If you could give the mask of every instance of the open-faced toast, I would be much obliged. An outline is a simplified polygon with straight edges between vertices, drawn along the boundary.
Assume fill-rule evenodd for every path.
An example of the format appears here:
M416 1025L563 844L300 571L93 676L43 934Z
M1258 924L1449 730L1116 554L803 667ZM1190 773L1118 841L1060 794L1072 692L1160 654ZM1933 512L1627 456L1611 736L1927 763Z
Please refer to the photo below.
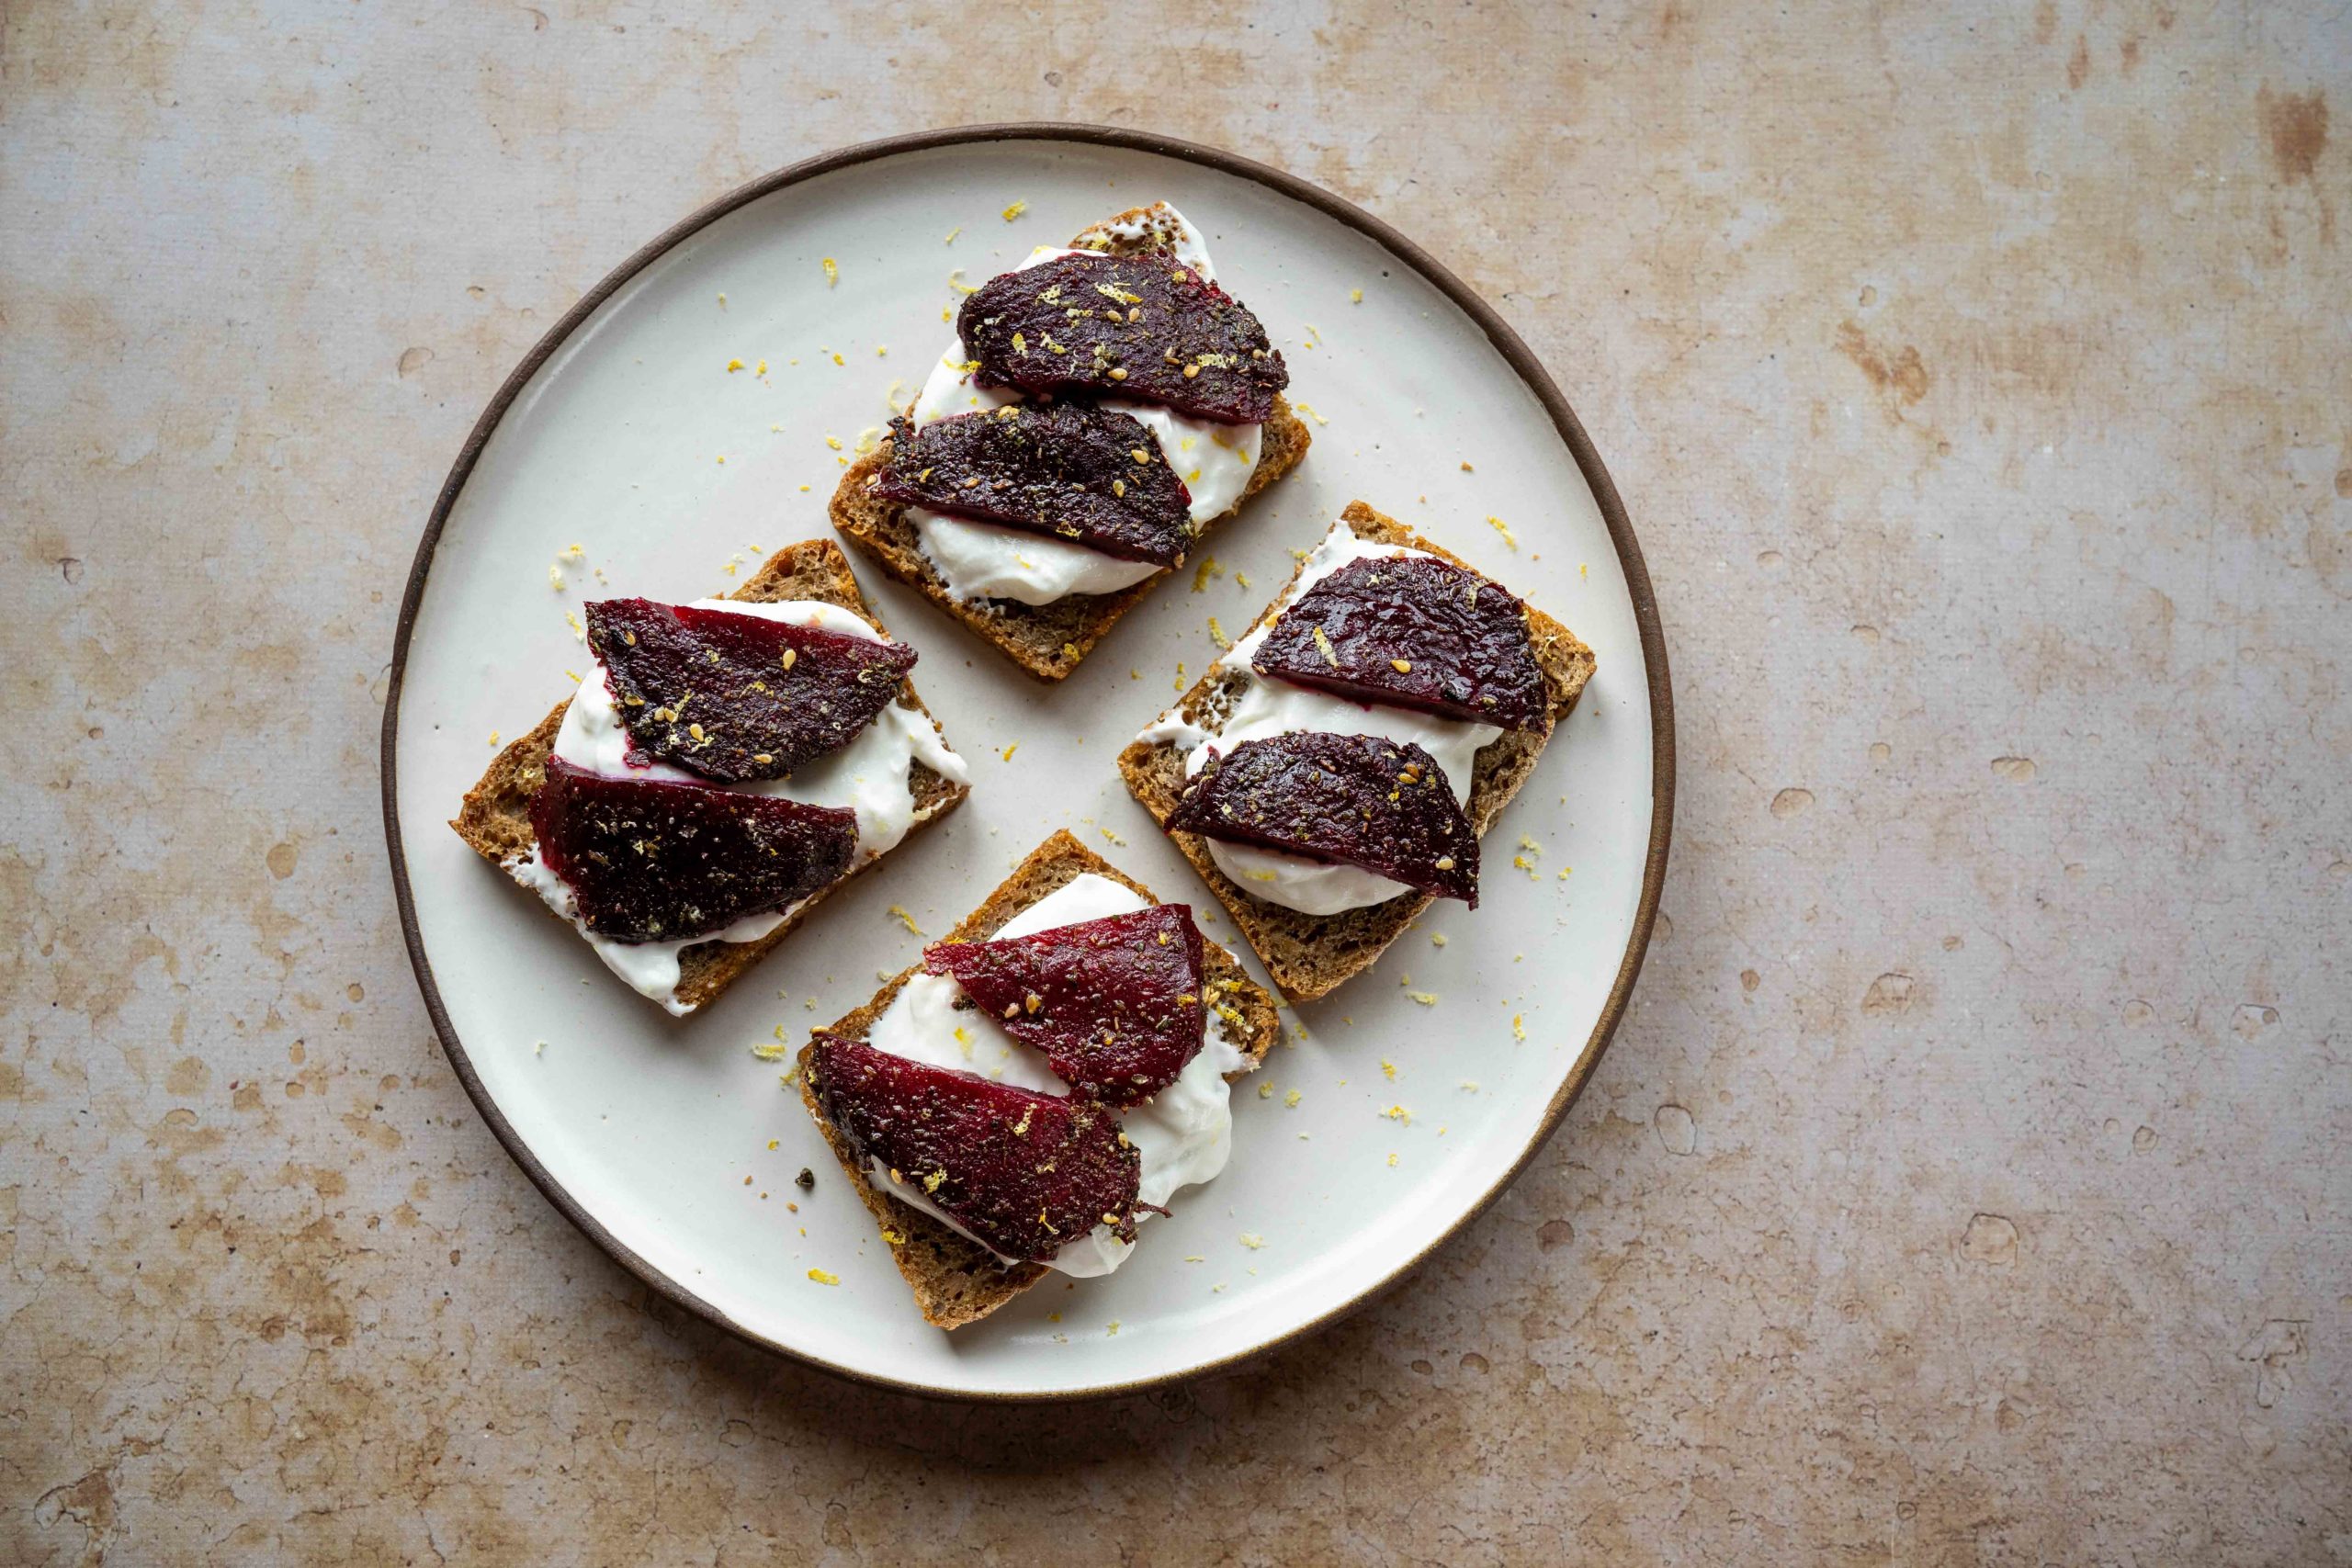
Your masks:
M1179 829L1170 835L1226 908L1280 988L1294 1001L1317 998L1372 964L1433 901L1429 893L1407 892L1369 906L1318 916L1283 907L1246 890L1220 869L1201 835ZM1545 718L1538 727L1505 730L1477 751L1464 810L1473 828L1481 834L1529 778L1558 722L1571 711L1596 665L1591 650L1558 622L1530 605L1525 613L1535 661L1542 673ZM1186 752L1171 739L1143 739L1123 749L1117 763L1131 793L1164 828L1187 786ZM1255 678L1247 669L1220 660L1163 718L1216 736L1239 693ZM1361 502L1352 502L1339 521L1361 541L1416 549L1461 567L1458 558ZM1263 626L1292 601L1299 580L1297 572L1251 626Z
M1104 592L1074 592L1045 604L1028 604L1012 598L958 595L923 548L909 507L876 493L875 485L893 457L893 443L888 438L846 470L830 505L832 522L842 536L892 575L914 587L1035 677L1050 682L1064 679L1116 622L1176 568L1165 568L1125 587ZM1268 485L1295 466L1310 445L1309 432L1286 401L1276 396L1272 415L1263 422L1259 454L1238 500L1223 513L1197 523L1195 539L1229 519ZM1121 214L1074 237L1071 246L1115 255L1170 247L1188 237L1171 209L1157 204Z
M807 1109L841 1164L842 1174L872 1213L926 1320L942 1328L956 1328L982 1318L1046 1276L1046 1265L1024 1262L1007 1266L987 1247L869 1182L857 1156L820 1107L808 1069L818 1044L813 1042L800 1053L800 1088ZM1151 891L1086 848L1067 831L1057 831L1036 849L944 940L956 942L985 941L1022 912L1084 874L1106 877L1150 903L1159 902ZM1207 982L1228 1027L1227 1041L1238 1049L1247 1065L1227 1076L1227 1082L1258 1066L1282 1033L1273 998L1250 980L1233 955L1208 941L1204 954ZM864 1042L910 979L923 971L919 964L903 971L880 988L869 1002L819 1033Z
M531 812L533 798L546 783L548 762L571 700L568 698L526 735L504 747L469 793L451 828L483 858L508 872L532 855L537 844ZM673 1012L689 1013L711 1000L799 926L823 898L884 856L857 859L842 875L798 902L775 928L753 942L708 940L686 946L679 955L679 978L666 1004ZM811 540L779 548L750 580L726 596L729 600L767 604L805 601L841 606L873 623L843 553L829 540ZM917 758L910 763L908 784L916 828L939 818L963 801L969 789ZM895 702L932 723L910 681L901 683Z

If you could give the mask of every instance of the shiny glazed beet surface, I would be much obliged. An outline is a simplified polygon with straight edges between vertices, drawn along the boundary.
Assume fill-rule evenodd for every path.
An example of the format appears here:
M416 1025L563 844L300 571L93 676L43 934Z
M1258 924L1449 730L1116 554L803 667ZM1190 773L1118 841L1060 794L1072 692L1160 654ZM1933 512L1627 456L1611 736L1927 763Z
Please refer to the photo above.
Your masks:
M1170 566L1179 563L1192 541L1189 491L1169 467L1151 434L1131 415L1084 404L1007 405L999 410L954 416L917 428L902 418L893 423L892 456L874 488L890 500L1065 539L1117 558Z
M1044 1053L1051 1068L1080 1096L1121 1106L1136 1104L1168 1087L1203 1046L1208 998L1204 993L1204 941L1186 905L1165 905L1022 936L981 942L934 944L924 951L926 970L953 976L966 994L1009 1033Z
M664 604L640 598L592 602L584 606L589 645L605 670L615 703L635 752L727 783L777 778L850 742L895 696L917 656L910 647L733 612Z
M747 917L778 910L836 879L848 867L856 845L856 813L847 808L822 807L698 784L605 778L550 757L544 783L530 802L539 859L572 889L580 919L592 932L621 942L679 941L707 935Z
M1215 285L1159 252L1117 257L1079 253L997 276L967 299L958 315L958 333L981 385L1014 387L1032 395L1082 391L1159 403L1186 414L1226 423L1263 423L1288 380L1286 367L1254 314Z
M1432 558L1407 557L1354 559L1316 582L1277 618L1251 659L1256 671L1359 701L1388 704L1512 729L1540 728L1546 721L1549 701L1522 604L1504 589L1474 572Z
M1425 893L1460 898L1476 908L1479 859L1476 837L1439 766L1422 748L1370 736L1299 732L1244 743L1209 761L1187 786L1166 826L1225 840L1361 866Z
M1048 1261L1069 1241L1107 1223L1123 1240L1133 1241L1140 1174L1140 1153L1121 1134L1116 1113L1091 1102L1044 1095L891 1055L838 1036L820 1033L807 1068L819 1107L862 1159L878 1161L973 1236L1002 1257L1035 1262Z

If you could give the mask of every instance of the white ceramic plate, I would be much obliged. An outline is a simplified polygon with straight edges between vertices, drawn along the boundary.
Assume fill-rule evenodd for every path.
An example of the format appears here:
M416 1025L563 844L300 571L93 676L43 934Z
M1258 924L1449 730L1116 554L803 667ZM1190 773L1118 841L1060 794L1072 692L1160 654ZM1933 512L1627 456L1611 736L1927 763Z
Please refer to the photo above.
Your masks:
M1550 380L1493 312L1402 237L1303 181L1204 148L1080 126L938 132L835 153L759 181L688 220L622 265L537 347L482 416L427 528L404 606L385 736L386 806L395 875L418 977L453 1063L504 1145L563 1213L655 1288L752 1339L847 1374L925 1391L986 1397L1057 1397L1128 1389L1222 1364L1333 1318L1403 1272L1498 1192L1557 1122L1607 1042L1645 947L1664 865L1672 762L1663 647L1638 552L1606 476ZM1372 971L1292 1018L1306 1029L1237 1091L1233 1160L1216 1183L1186 1191L1115 1276L1070 1287L1056 1277L984 1323L948 1336L923 1324L871 1222L773 1064L749 1048L834 1020L920 953L894 904L934 934L958 920L1046 834L1068 827L1167 899L1216 906L1117 780L1113 757L1214 655L1205 623L1244 626L1348 500L1360 497L1419 528L1565 621L1598 651L1598 673L1521 796L1489 834L1481 909L1444 902ZM840 455L922 380L947 336L952 270L977 283L1113 211L1167 198L1208 234L1224 284L1260 314L1286 355L1316 438L1306 460L1212 540L1222 574L1166 583L1057 689L1042 688L856 556L859 581L888 629L921 650L915 683L976 773L968 804L910 840L705 1013L679 1022L625 989L575 937L443 826L495 750L538 721L587 659L565 615L608 592L684 600L725 590L758 565L751 549L822 536ZM1221 915L1204 930L1248 955Z

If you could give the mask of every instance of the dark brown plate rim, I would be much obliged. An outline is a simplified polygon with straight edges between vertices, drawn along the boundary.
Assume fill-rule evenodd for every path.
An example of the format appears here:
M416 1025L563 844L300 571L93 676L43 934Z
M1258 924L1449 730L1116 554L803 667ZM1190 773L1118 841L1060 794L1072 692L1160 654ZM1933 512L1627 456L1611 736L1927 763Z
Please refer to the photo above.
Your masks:
M754 1345L853 1381L923 1396L983 1403L1054 1403L1130 1394L1232 1367L1332 1325L1399 1283L1494 1201L1543 1148L1580 1094L1619 1024L1645 958L1660 901L1671 834L1675 750L1668 652L1652 585L1624 505L1581 423L1534 354L1495 310L1430 254L1382 220L1303 178L1233 153L1156 132L1080 123L1026 122L948 128L873 141L819 154L754 179L705 206L662 232L607 274L543 335L500 387L471 430L442 486L414 558L397 622L382 728L382 794L392 877L404 941L434 1028L466 1092L505 1151L552 1205L587 1237L659 1295ZM1063 141L1108 146L1177 158L1265 185L1363 233L1434 285L1476 323L1544 406L1596 497L1628 584L1647 671L1652 716L1653 819L1642 888L1631 938L1599 1021L1528 1144L1509 1169L1427 1247L1346 1302L1258 1346L1187 1369L1126 1382L1069 1390L971 1392L886 1377L825 1360L749 1330L633 1252L582 1207L539 1161L486 1090L449 1019L424 947L405 860L396 791L396 744L400 700L411 636L438 541L458 498L499 422L534 374L599 306L653 261L712 222L777 190L821 175L891 156L953 146L1008 141Z

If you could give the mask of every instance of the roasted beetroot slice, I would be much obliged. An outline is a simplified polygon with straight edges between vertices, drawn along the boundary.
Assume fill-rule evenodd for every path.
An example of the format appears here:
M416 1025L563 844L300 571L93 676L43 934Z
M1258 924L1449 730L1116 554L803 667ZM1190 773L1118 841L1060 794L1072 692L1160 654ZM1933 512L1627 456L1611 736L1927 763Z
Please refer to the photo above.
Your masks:
M1204 1042L1204 941L1186 905L1164 905L1023 936L982 942L934 944L924 951L925 967L933 975L952 975L965 993L1011 1034L1044 1053L1051 1068L1080 1096L1124 1107L1139 1103L1173 1083Z
M1549 702L1521 604L1501 587L1472 571L1432 558L1365 558L1349 562L1315 583L1278 617L1251 660L1256 671L1355 700L1392 705L1512 729L1542 728Z
M1217 287L1159 253L1116 257L1080 253L995 277L965 300L958 316L958 333L981 385L1010 386L1032 394L1087 391L1158 403L1189 415L1228 423L1263 423L1288 380L1286 367L1256 316Z
M848 866L857 843L856 817L852 809L819 807L698 784L606 778L551 757L530 809L540 860L572 889L580 919L595 934L621 942L679 941L707 935L747 917L779 909L838 878Z
M1063 1245L1103 1223L1132 1242L1140 1177L1140 1152L1122 1135L1116 1113L1091 1102L1045 1095L899 1056L834 1035L820 1033L807 1069L820 1110L863 1160L878 1161L973 1236L1002 1257L1038 1263L1051 1259Z
M954 416L917 428L902 419L893 423L892 456L874 489L889 500L1057 537L1122 558L1175 566L1193 541L1189 491L1170 468L1153 436L1134 416L1085 404L1006 405L1000 410Z
M918 656L905 646L733 612L664 604L640 598L591 602L584 606L589 646L606 671L616 707L636 755L662 761L725 783L785 777L798 766L846 745L892 700Z
M1422 748L1370 736L1310 731L1246 741L1206 763L1188 785L1166 826L1216 839L1363 867L1425 893L1459 898L1476 908L1479 859L1477 839L1441 768Z

